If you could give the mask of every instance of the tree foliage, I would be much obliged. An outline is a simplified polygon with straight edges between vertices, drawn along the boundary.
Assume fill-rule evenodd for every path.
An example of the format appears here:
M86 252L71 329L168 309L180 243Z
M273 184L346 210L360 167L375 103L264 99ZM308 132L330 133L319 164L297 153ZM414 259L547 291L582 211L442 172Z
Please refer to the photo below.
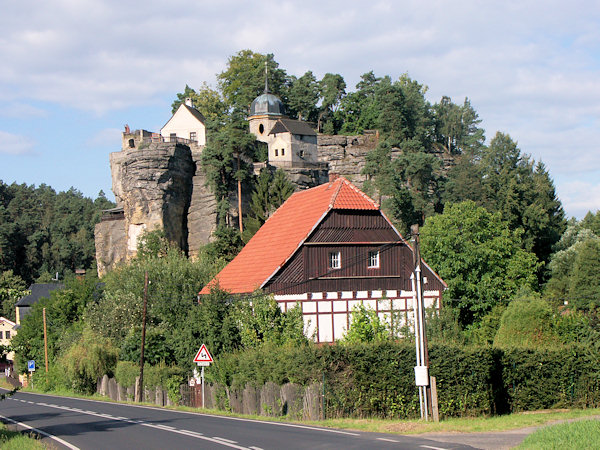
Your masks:
M79 269L89 269L95 266L94 226L100 219L101 210L115 206L106 200L102 191L95 201L84 197L80 192L73 188L65 192L56 193L53 189L43 184L38 187L17 184L7 185L0 181L0 272L11 270L28 284L46 272L54 275L57 271L62 277Z
M499 213L493 214L478 206L474 202L469 201L447 206L443 214L429 217L421 231L423 259L448 283L447 299L450 305L460 310L460 322L465 326L479 319L495 305L499 303L507 304L509 299L523 287L535 289L537 285L536 271L538 267L537 257L532 253L523 250L520 246L522 231L509 229L502 221Z

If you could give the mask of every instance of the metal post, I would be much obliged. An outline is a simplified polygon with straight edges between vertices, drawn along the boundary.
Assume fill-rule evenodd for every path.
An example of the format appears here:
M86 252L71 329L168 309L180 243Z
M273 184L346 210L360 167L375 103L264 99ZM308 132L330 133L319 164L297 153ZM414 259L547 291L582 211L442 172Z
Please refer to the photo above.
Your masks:
M202 366L201 369L201 377L202 395L202 409L206 408L205 407L205 392L204 373L204 366Z

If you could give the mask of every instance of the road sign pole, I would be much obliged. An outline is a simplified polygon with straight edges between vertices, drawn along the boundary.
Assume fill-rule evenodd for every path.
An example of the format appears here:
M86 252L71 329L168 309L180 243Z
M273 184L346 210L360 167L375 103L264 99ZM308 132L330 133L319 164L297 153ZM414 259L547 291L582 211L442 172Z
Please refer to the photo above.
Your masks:
M204 366L202 366L201 371L201 377L202 395L202 407L204 410L205 404L205 393L204 374Z

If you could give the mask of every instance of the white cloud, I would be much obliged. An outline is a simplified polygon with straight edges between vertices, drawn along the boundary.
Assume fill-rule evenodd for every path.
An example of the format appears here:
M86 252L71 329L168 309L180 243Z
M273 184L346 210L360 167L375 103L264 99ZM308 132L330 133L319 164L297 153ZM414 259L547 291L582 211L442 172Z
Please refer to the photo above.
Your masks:
M48 116L48 112L45 110L31 105L26 103L19 103L15 102L13 103L0 106L0 116L11 118L24 119L46 117Z
M563 202L569 206L567 213L568 217L573 216L582 219L589 210L594 213L600 209L600 183L593 183L585 181L572 181L563 183L558 190Z
M229 56L242 49L273 53L282 68L297 76L311 69L318 78L329 72L342 73L351 91L362 73L372 70L379 76L388 75L395 79L404 72L429 87L428 99L434 103L446 94L459 103L467 96L479 114L489 139L499 130L510 134L525 152L544 161L553 176L600 173L599 133L600 115L600 3L580 0L569 2L548 0L543 7L535 0L496 2L431 0L375 1L369 4L356 0L337 2L327 0L242 2L231 0L197 2L150 0L143 2L132 0L56 0L52 2L21 1L4 4L0 24L0 115L11 109L1 104L30 104L39 101L107 115L115 110L155 103L156 98L173 97L187 84L195 87L206 81L214 86L215 74L223 70ZM577 199L566 195L563 201L567 207Z
M34 142L30 138L2 131L0 131L0 154L15 155L24 155L33 153Z

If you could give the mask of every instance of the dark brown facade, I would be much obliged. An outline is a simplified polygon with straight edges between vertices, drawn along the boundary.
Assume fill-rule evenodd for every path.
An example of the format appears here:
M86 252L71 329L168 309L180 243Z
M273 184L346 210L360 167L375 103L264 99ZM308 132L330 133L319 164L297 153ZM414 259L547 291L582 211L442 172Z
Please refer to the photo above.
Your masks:
M264 287L265 291L279 295L286 294L299 294L309 292L331 292L387 290L412 291L410 278L413 268L413 251L379 211L369 210L331 210L292 257ZM423 274L425 283L424 289L442 292L445 288L444 283L425 264ZM332 258L339 263L339 268L332 267ZM372 263L377 259L377 265Z

